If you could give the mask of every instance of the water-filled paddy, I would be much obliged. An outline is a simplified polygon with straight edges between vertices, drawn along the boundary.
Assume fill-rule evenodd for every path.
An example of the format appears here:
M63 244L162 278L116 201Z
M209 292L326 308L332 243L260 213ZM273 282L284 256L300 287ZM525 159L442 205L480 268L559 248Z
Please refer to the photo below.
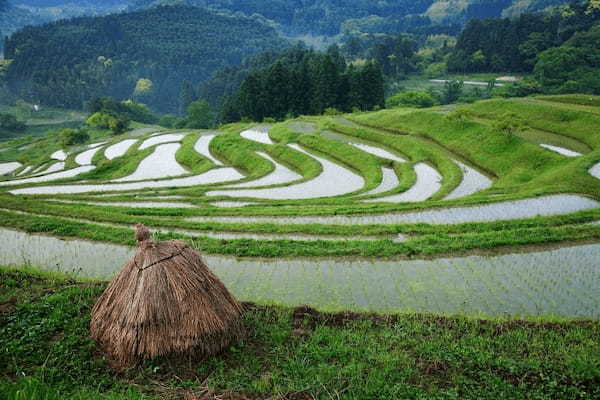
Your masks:
M65 161L67 157L67 155L63 150L59 150L51 154L50 158L61 161Z
M157 146L152 154L141 161L134 173L126 177L114 180L114 182L125 182L146 180L155 179L159 179L183 175L188 173L176 160L175 156L182 144L172 143Z
M292 144L291 147L310 156L318 161L322 166L322 171L320 175L310 181L283 187L279 187L264 189L250 189L230 191L214 191L207 194L214 196L217 195L227 195L233 197L241 197L258 198L279 200L292 199L304 199L336 196L350 193L361 189L364 185L364 181L362 177L339 165L323 158L314 155L304 150L298 145Z
M589 173L596 178L600 179L600 163L596 163L589 171Z
M37 172L47 174L48 174L65 170L65 162L56 162L52 164L47 168L45 170L43 166L39 171L35 171Z
M373 195L383 193L391 190L398 186L399 182L398 178L395 171L391 168L382 168L382 181L378 187L372 190L365 193L365 195Z
M61 172L51 173L40 176L29 178L8 181L0 182L0 186L11 186L25 184L39 183L51 181L61 179L72 178L83 173L88 172L96 168L94 166L83 166L67 170Z
M266 159L275 166L274 170L270 173L262 178L239 184L231 185L229 187L241 188L246 187L257 187L266 186L287 184L302 178L302 176L279 163L265 153L261 152L256 152L262 157ZM236 192L226 191L220 192L212 192L208 195L219 195L216 193L222 193L226 195L233 194Z
M206 221L251 223L256 222L270 222L282 224L353 224L357 225L382 224L420 223L437 224L456 224L474 222L488 222L558 215L567 214L599 207L600 203L585 197L577 195L550 195L536 198L461 207L440 208L414 212L398 213L390 213L382 215L350 215L291 217L200 217L190 218L191 221L201 222Z
M16 170L22 166L22 164L17 162L10 162L8 163L1 163L0 166L0 175L8 174Z
M174 187L187 187L199 185L207 185L217 183L223 183L236 181L245 178L238 171L233 168L218 168L198 175L180 178L166 179L158 181L148 181L125 183L120 183L93 185L63 185L36 187L20 189L11 191L14 194L73 194L93 192L130 191L145 189L167 188Z
M404 202L419 202L427 200L440 190L441 186L442 177L436 169L424 163L419 163L414 166L414 168L417 178L415 185L405 192L398 194L367 200L369 202L395 202L399 203Z
M468 196L489 188L493 185L493 181L476 170L460 162L456 161L463 173L463 177L461 182L457 188L452 191L449 195L444 198L447 200L456 199Z
M110 146L106 148L105 152L105 156L109 161L122 156L128 151L130 147L134 145L138 141L135 139L127 139Z
M559 154L569 157L578 157L582 155L582 154L562 147L546 144L540 144L540 146L544 148Z
M269 127L259 126L252 129L243 131L240 134L243 138L254 141L270 145L275 143L270 139L268 131L269 131Z
M600 267L597 261L600 257L600 245L594 244L533 253L485 257L477 256L431 260L390 261L328 260L287 260L267 261L256 259L235 259L227 257L204 256L208 265L241 300L289 305L307 304L320 309L395 312L409 310L450 314L458 313L529 316L547 314L596 318L600 316ZM82 241L64 241L59 239L0 229L0 240L3 244L0 265L36 265L46 269L77 273L89 277L110 278L134 252L132 248Z
M155 145L173 142L177 142L182 140L185 136L185 134L163 134L165 135L155 136L146 140L140 145L139 150L143 150L147 148L151 147Z
M224 164L214 157L210 152L209 148L211 141L216 137L215 133L210 135L204 135L199 138L194 147L195 151L196 151L211 161L217 166L221 166Z
M75 162L80 165L90 165L92 164L92 160L95 155L100 149L101 148L96 147L81 153L75 157Z

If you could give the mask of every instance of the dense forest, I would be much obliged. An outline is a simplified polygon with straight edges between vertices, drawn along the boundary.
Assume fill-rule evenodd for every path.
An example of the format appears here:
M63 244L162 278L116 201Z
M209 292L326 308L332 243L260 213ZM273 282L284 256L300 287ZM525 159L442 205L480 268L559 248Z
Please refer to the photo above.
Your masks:
M534 67L537 55L547 49L561 45L569 39L574 33L588 30L600 21L600 9L591 7L589 2L580 2L552 12L541 14L527 14L514 19L488 19L484 20L474 19L466 27L458 38L455 50L449 60L448 66L450 71L461 72L499 72L503 71L524 72L531 72Z
M159 4L180 2L201 7L206 7L228 12L241 12L247 15L258 14L276 23L286 34L295 35L307 34L333 36L359 27L363 33L398 33L415 28L441 24L449 25L458 23L462 25L472 18L499 17L508 12L513 16L523 12L532 12L542 10L547 7L567 3L568 0L396 0L381 1L361 0L135 0L131 9L137 9Z
M593 78L600 75L600 2L596 0L576 2L562 8L541 14L526 14L514 19L500 19L472 20L459 36L455 47L448 59L447 66L450 72L466 73L477 72L500 72L505 71L529 73L533 71L537 82L546 89L562 91L567 90L600 93L600 78Z
M135 98L161 111L176 112L181 108L177 101L185 81L199 83L210 77L214 72L227 66L239 64L244 57L273 49L283 48L286 44L273 29L249 18L226 16L198 8L180 7L162 7L138 12L98 17L86 17L23 29L6 40L5 57L13 60L6 73L6 79L12 92L29 101L67 108L82 108L90 99L105 96L121 99Z
M221 111L221 122L229 122L245 119L260 121L268 117L279 119L292 116L328 113L340 111L369 110L384 106L384 83L382 71L377 63L369 62L361 67L349 66L341 55L333 48L327 53L316 52L298 47L287 52L268 67L253 71L244 79L239 89L225 101Z

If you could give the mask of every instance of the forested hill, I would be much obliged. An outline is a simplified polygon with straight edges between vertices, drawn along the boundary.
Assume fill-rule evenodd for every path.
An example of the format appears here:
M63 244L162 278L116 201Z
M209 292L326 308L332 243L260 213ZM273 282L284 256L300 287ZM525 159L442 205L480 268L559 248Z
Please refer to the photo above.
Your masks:
M14 34L6 42L5 57L13 60L7 72L7 82L12 91L27 100L60 107L79 108L92 98L100 96L110 96L120 99L135 97L162 111L177 111L177 103L182 85L187 81L198 83L210 77L213 72L227 66L239 64L245 57L269 50L281 49L287 45L278 35L274 29L249 18L225 16L203 9L178 6L154 8L138 12L118 14L101 17L86 17L35 27L27 27Z
M396 33L407 30L439 24L454 24L463 25L472 18L511 17L543 10L548 7L566 4L569 0L390 0L384 1L362 0L133 0L132 10L154 5L174 2L226 11L232 13L241 12L247 15L258 14L278 24L285 33L292 34L336 35L354 30L358 27L362 32L377 33Z

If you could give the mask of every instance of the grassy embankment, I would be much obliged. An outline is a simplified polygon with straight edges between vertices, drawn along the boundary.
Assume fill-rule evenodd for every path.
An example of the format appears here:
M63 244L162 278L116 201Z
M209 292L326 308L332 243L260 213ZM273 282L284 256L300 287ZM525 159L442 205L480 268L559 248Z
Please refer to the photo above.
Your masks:
M510 399L535 398L597 398L600 394L600 323L596 321L534 320L482 320L464 317L441 317L423 314L386 315L342 314L321 314L305 308L291 309L248 305L245 317L246 336L221 355L200 361L183 358L148 361L121 375L113 373L89 336L90 308L106 284L98 282L79 282L68 277L25 269L0 269L0 398L9 400L140 399L282 398L297 399L435 398Z

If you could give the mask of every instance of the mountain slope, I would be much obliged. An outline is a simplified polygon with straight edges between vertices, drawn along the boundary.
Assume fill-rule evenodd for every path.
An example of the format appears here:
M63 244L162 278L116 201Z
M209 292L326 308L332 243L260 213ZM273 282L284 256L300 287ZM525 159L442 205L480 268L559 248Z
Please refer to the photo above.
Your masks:
M139 12L73 19L42 26L25 28L7 39L5 52L6 58L14 60L7 71L7 82L15 93L29 100L55 106L79 108L93 97L107 95L123 99L133 96L137 81L142 77L152 81L152 89L143 93L143 100L161 111L177 111L177 101L182 83L187 80L196 84L210 77L213 72L226 66L238 64L246 56L282 47L286 45L273 29L248 18L226 16L198 8L178 7L160 7Z
M306 34L335 35L341 32L344 22L351 20L366 21L378 17L389 21L402 30L409 26L426 26L432 24L464 24L473 18L482 18L506 16L517 16L524 12L537 12L551 6L566 4L570 0L394 0L377 2L366 0L200 0L134 0L131 9L138 9L166 3L181 3L235 13L241 12L247 15L259 14L279 24L284 32L291 34ZM380 19L376 19L378 24L382 23Z

